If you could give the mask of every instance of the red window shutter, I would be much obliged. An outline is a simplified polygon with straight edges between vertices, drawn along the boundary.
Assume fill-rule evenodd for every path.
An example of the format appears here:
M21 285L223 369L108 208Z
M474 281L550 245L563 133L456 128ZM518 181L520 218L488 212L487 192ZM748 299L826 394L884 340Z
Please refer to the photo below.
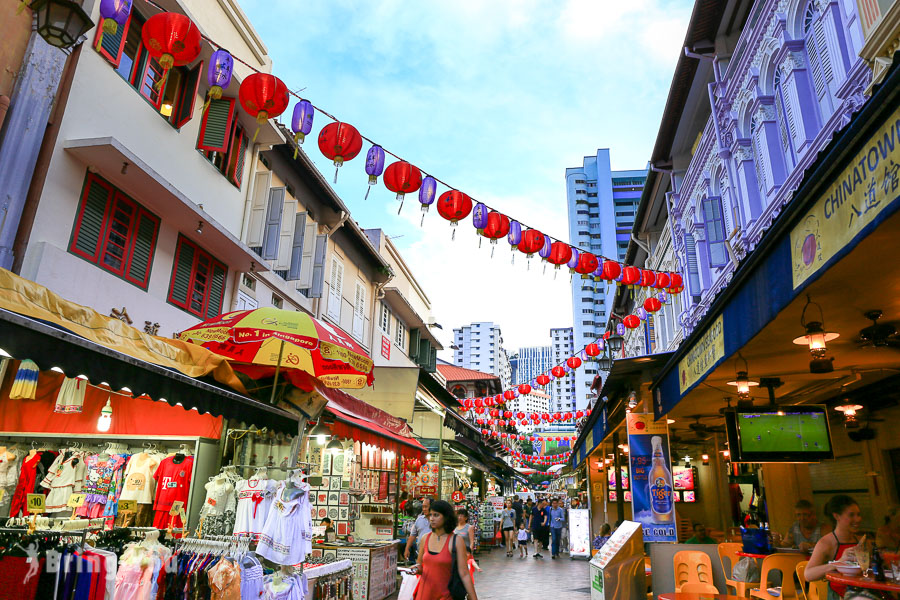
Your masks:
M83 190L81 203L76 218L70 245L71 252L93 262L97 262L99 256L103 231L108 209L114 194L114 188L106 182L93 174L88 174Z
M102 31L102 27L104 19L98 24L94 45L99 54L116 67L120 66L119 65L126 40L128 31L131 21L130 15L124 26L118 26L116 34L103 34L102 39L99 39Z
M173 114L173 123L176 128L180 128L192 118L203 67L204 64L202 60L195 68L189 71L182 84L180 93Z
M207 109L203 116L198 139L198 148L209 152L227 152L229 148L235 115L235 98L224 97L217 100L211 100Z

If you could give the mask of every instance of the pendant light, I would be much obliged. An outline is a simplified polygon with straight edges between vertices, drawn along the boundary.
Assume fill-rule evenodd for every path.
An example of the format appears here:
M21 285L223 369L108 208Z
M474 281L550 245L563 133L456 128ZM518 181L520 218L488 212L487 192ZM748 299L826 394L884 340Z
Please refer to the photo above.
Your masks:
M839 333L826 331L824 324L824 315L820 305L811 301L811 297L807 294L807 302L803 309L801 316L801 324L807 333L793 340L794 345L807 345L811 356L810 367L810 373L827 373L833 371L833 358L826 358L827 350L826 343L839 337ZM806 321L806 310L815 305L819 312L819 320Z
M734 381L727 382L726 384L737 387L737 395L739 399L743 401L750 400L750 387L758 386L760 382L749 379L748 374L748 364L745 358L738 352L738 356L735 360L736 370L736 377ZM738 361L743 361L743 370L738 370Z
M111 398L108 397L106 404L101 410L97 423L97 430L100 432L108 432L111 426L111 421L113 410L111 406Z
M333 455L338 454L344 451L343 444L335 437L326 445L325 450L328 453Z
M320 419L316 425L312 429L309 434L311 437L315 438L316 442L320 445L324 445L326 442L326 438L331 435L331 431Z

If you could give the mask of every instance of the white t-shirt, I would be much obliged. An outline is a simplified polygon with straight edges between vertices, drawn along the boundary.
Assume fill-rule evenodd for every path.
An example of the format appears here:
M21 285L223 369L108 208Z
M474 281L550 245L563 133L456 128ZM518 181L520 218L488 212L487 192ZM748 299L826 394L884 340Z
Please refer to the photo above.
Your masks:
M156 483L152 476L159 465L160 460L158 456L145 453L140 453L132 456L127 465L124 474L124 483L119 500L134 500L141 504L153 504L156 487Z

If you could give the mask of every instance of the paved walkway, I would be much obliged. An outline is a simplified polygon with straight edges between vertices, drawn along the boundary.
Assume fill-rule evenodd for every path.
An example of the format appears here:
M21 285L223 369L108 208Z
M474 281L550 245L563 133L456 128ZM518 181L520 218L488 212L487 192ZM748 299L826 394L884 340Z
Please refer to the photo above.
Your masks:
M584 559L571 560L565 552L556 560L549 559L549 551L542 560L532 558L533 545L530 545L528 557L520 559L517 554L512 558L507 558L503 549L497 549L481 552L476 559L483 571L475 574L475 587L480 600L550 600L554 598L562 598L576 600L586 600L590 599L589 563ZM389 599L396 598L396 594Z

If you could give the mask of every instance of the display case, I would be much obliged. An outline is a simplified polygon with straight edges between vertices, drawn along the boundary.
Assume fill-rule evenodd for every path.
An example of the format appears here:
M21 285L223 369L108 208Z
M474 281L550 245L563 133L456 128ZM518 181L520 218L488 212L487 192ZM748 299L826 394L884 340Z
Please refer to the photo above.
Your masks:
M314 558L320 556L337 560L349 560L352 564L352 596L354 600L382 600L397 591L397 540L386 541L372 540L367 542L326 544L314 544L312 554Z

